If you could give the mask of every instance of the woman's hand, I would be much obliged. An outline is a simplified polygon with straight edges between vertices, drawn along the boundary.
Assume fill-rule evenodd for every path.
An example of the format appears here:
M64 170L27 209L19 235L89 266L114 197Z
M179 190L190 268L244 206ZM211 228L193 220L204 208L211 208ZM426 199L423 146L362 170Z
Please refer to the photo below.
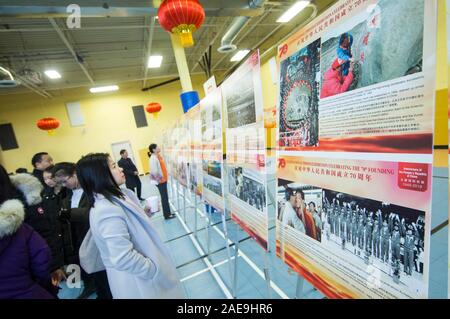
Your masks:
M67 279L65 274L63 270L62 269L58 269L53 272L52 271L51 277L52 285L56 287L60 284L60 282Z

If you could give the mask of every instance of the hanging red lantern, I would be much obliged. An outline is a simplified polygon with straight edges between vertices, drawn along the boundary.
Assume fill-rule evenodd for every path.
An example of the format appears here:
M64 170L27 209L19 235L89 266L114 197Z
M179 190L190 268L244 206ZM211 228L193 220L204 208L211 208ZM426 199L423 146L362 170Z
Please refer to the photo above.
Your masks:
M152 102L147 105L146 110L147 112L153 114L154 118L157 118L158 112L160 112L162 108L162 106L158 103Z
M165 0L160 6L158 12L158 17L160 25L167 31L180 36L181 43L183 47L190 47L194 45L192 33L198 30L203 23L205 18L205 12L198 0Z
M37 126L39 129L47 131L49 135L52 135L53 134L55 129L59 127L60 123L57 119L53 118L43 118L37 121Z

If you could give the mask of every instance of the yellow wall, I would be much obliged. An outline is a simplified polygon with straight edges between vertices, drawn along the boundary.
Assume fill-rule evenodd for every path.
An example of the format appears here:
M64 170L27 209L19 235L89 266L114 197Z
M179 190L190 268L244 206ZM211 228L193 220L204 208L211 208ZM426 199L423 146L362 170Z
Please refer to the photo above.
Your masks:
M267 61L261 65L261 69L262 87L263 93L264 109L268 109L274 106L276 106L277 102L277 96L278 90L277 86L273 82L269 62ZM267 148L275 148L276 144L276 127L271 129L266 129L266 140Z
M447 58L447 40L445 0L439 0L438 5L439 5L438 16L438 30L437 61L437 83L436 102L435 125L435 132L434 145L448 145L448 80L450 73L450 68L444 68L448 65Z
M139 170L142 174L146 160L142 164L140 153L142 149L147 148L150 143L158 140L161 130L173 124L174 120L182 116L182 108L179 96L181 92L180 82L176 82L145 92L140 91L140 83L121 84L119 92L94 95L86 94L87 88L65 90L61 96L50 99L45 99L33 93L27 94L0 96L0 123L12 123L19 146L16 150L3 151L0 158L7 171L13 171L19 167L25 167L31 169L30 161L33 154L44 150L51 154L56 162L63 161L77 161L81 156L90 152L111 152L111 144L117 142L130 141ZM136 128L132 107L138 105L144 105L153 101L160 102L163 108L156 121L151 114L147 114L148 127ZM80 101L82 111L85 121L85 126L79 127L71 127L66 111L65 102ZM61 125L52 137L36 127L36 121L44 117L54 117L60 120ZM202 83L206 80L203 76L195 76L193 80L194 87L202 97L203 93Z

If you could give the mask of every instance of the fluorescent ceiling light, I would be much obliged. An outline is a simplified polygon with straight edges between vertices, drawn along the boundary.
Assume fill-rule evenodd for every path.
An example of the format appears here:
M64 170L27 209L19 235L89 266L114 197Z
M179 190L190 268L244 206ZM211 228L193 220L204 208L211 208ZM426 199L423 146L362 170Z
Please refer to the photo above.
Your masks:
M242 60L250 51L251 50L241 50L239 51L232 57L230 61L233 62L237 62Z
M51 79L60 79L61 77L60 73L58 71L54 70L47 70L43 72L45 73L45 75Z
M148 68L159 68L161 66L163 58L163 56L150 56L148 60Z
M110 85L112 86L108 86L98 87L90 88L90 92L93 93L98 93L105 92L116 91L120 88L116 85Z
M305 7L309 5L310 1L298 1L283 14L277 21L279 23L286 23L288 22L304 9Z

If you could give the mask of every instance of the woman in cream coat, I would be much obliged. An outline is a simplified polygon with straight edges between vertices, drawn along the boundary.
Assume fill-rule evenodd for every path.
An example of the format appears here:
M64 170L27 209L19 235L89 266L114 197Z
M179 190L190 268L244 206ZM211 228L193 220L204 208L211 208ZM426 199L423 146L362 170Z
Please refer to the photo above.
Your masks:
M120 189L119 186L125 183L125 177L121 169L111 158L108 154L89 154L81 159L77 164L77 176L82 187L92 206L90 213L90 225L92 234L106 269L112 294L115 299L123 299L184 298L183 291L174 265L168 250L152 226L149 219L139 204L139 201L133 192L125 189Z

